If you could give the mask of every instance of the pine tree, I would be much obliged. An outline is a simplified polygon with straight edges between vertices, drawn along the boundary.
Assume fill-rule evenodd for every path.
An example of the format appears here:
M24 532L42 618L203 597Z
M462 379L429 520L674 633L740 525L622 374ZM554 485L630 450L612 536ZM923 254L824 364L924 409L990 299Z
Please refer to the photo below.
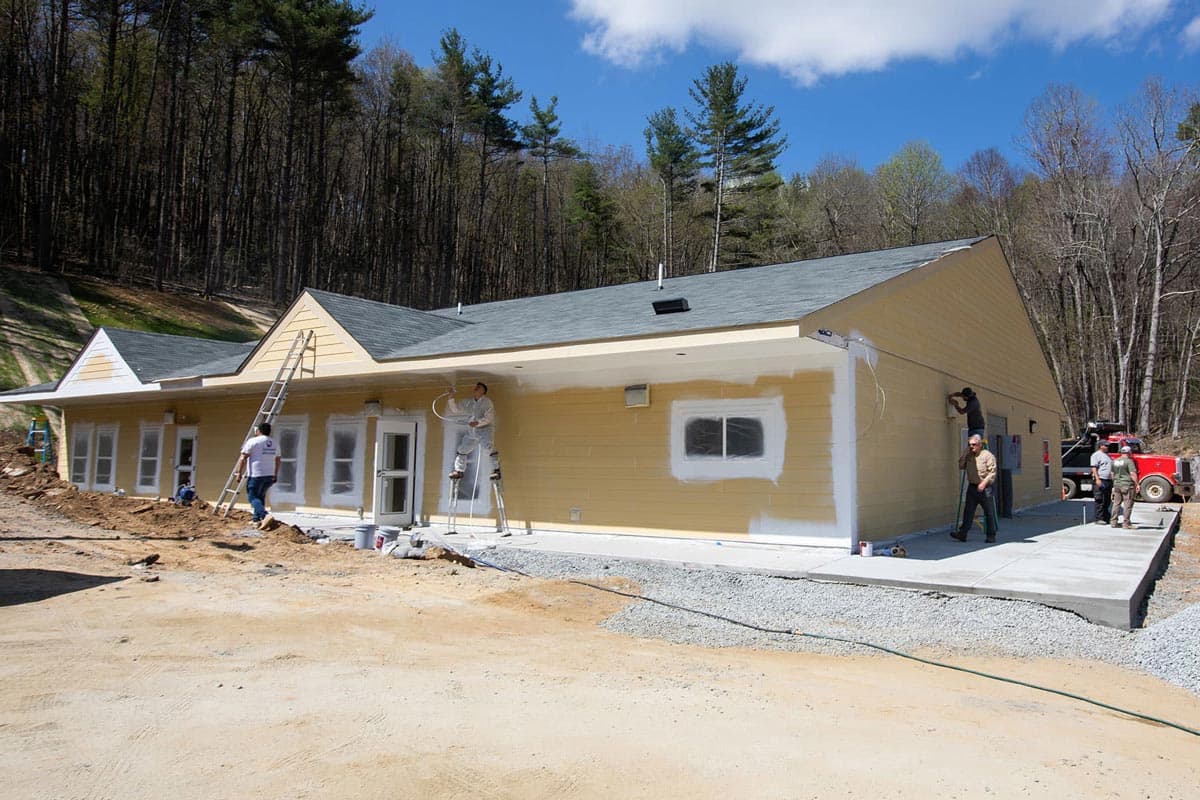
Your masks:
M721 262L722 237L726 226L738 217L740 211L735 201L736 197L771 190L779 185L780 180L775 172L774 161L786 147L786 137L780 133L779 122L774 117L774 108L742 101L748 79L739 77L737 68L731 61L708 67L702 78L696 80L689 92L697 108L686 113L701 156L701 165L712 171L703 187L713 194L712 247L708 270L715 273Z
M695 187L698 170L699 154L686 131L678 122L675 109L669 107L653 113L647 119L649 124L645 131L647 157L651 168L658 175L663 187L663 230L662 259L665 264L667 276L673 274L674 212L676 204Z
M541 291L545 293L554 290L553 270L550 257L549 170L552 162L565 158L574 158L583 154L571 140L560 137L561 127L556 110L558 96L552 96L548 105L543 109L534 96L529 106L534 120L521 128L527 152L542 163L542 268Z

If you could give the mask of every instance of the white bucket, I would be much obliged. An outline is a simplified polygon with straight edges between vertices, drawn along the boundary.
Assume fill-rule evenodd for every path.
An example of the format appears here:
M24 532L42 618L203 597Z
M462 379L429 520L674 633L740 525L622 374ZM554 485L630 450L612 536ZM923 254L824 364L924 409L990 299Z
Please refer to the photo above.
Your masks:
M355 549L372 549L374 542L375 525L363 525L355 526Z
M860 556L865 557L871 557L874 555L873 548L873 543L869 541L862 541L860 544Z
M400 528L389 526L381 526L376 533L374 540L374 549L382 552L386 544L397 542L400 531Z

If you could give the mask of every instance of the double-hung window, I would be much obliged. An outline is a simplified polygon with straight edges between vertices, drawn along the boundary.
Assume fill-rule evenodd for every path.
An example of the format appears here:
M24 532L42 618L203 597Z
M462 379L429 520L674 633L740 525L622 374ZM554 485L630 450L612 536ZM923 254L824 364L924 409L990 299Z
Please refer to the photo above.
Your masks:
M272 432L277 444L280 461L277 479L271 490L271 497L274 501L304 504L306 451L308 432L308 422L306 417L277 417Z
M322 505L356 508L362 506L363 494L364 448L366 427L364 418L332 416L328 420L325 468L325 480L322 492Z
M162 446L162 426L143 424L140 430L140 438L136 490L138 494L155 494L159 493L160 470Z
M113 425L96 426L90 423L72 425L69 456L70 464L70 481L82 490L113 491L115 486L117 426Z

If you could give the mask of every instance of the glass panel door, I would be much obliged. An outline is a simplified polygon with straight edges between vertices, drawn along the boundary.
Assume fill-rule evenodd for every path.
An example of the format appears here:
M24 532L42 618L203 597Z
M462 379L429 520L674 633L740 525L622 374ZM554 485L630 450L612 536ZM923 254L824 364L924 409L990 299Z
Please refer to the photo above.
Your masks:
M414 479L414 464L416 448L416 423L381 419L377 425L376 460L376 475L374 497L374 516L377 524L396 525L410 525L413 519Z

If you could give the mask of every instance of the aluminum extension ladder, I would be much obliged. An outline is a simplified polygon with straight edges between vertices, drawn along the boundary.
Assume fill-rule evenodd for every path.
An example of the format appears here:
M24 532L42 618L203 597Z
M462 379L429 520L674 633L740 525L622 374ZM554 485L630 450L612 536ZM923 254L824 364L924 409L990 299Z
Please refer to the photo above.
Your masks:
M312 330L297 332L287 354L266 394L257 414L244 441L252 437L257 426L263 422L273 423L285 403L289 385L301 363L314 334ZM237 464L241 461L239 456L215 504L213 513L227 517L246 479L244 475L238 475Z
M490 480L493 495L495 499L497 511L497 524L496 531L503 536L511 536L504 500L502 477ZM458 502L461 478L452 478L450 480L450 495L447 522L447 534L456 534Z

